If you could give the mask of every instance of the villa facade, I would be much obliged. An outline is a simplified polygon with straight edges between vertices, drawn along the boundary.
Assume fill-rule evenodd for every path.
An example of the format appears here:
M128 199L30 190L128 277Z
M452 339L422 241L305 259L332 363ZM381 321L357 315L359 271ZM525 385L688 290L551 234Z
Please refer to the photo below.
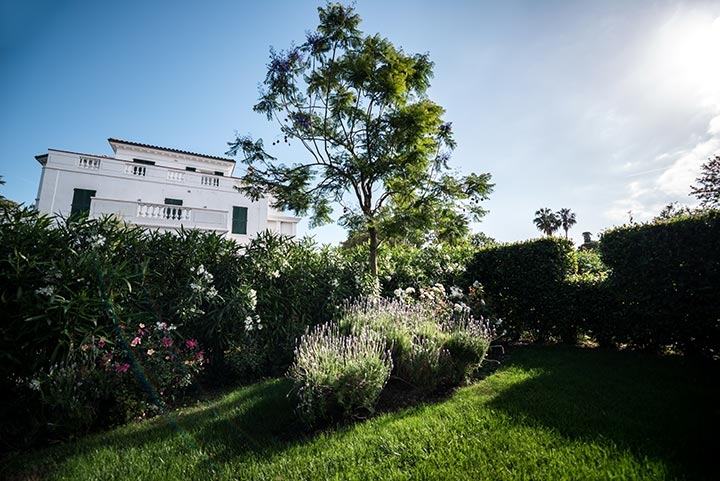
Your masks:
M241 243L246 243L258 233L267 230L294 236L300 218L287 215L271 207L267 198L253 202L236 189L243 181L232 176L235 165L235 160L110 138L109 142L115 156L91 155L52 149L35 159L43 166L36 205L40 212L67 217L85 212L92 218L112 214L129 223L164 231L173 231L180 228L205 230L221 233Z

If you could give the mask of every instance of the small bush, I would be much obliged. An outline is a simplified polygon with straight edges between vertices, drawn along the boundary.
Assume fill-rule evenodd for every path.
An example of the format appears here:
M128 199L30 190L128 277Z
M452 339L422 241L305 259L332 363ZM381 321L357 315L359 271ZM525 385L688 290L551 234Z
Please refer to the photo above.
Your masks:
M366 328L375 331L386 340L387 348L391 351L394 364L393 375L425 393L430 392L442 385L454 385L466 381L481 363L489 347L493 334L489 321L472 319L469 307L463 302L464 296L458 288L451 288L449 296L442 285L437 284L431 287L418 289L410 288L396 290L397 298L359 299L346 303L342 311L340 325L346 330Z
M342 418L363 417L373 412L377 400L390 375L392 364L390 352L386 350L386 341L370 329L361 329L349 334L343 334L335 323L327 323L315 327L302 336L295 352L295 360L290 369L288 375L294 382L299 400L298 411L301 418L309 424Z

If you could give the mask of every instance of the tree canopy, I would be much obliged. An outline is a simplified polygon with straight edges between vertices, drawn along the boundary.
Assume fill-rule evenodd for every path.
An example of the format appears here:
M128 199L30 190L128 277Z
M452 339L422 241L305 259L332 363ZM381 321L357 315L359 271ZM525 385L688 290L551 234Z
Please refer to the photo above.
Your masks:
M546 235L550 236L561 227L561 221L558 216L558 215L548 208L541 208L535 212L535 217L533 221L537 228Z
M492 190L489 174L454 175L449 168L450 153L456 147L451 123L443 120L444 109L426 97L434 65L427 54L407 54L379 35L364 35L358 28L361 19L352 6L330 3L319 9L319 24L316 31L308 32L303 44L280 51L271 48L267 72L255 110L278 124L284 141L297 140L303 145L306 157L289 164L283 163L266 152L263 140L239 135L230 145L229 155L241 154L246 167L241 190L254 200L269 195L274 206L302 215L311 214L311 227L331 222L334 203L343 209L338 221L352 232L366 231L370 247L370 271L377 274L377 246L382 237L415 236L418 230L431 230L446 235L466 235L468 222L480 219L486 212L480 204Z
M568 237L568 233L569 229L577 223L576 216L577 215L567 208L561 208L556 214L562 228L564 230L566 240Z
M690 187L691 191L690 195L696 196L700 201L700 206L706 208L711 208L715 209L720 208L720 155L716 155L709 159L702 167L700 176L695 180L699 185Z

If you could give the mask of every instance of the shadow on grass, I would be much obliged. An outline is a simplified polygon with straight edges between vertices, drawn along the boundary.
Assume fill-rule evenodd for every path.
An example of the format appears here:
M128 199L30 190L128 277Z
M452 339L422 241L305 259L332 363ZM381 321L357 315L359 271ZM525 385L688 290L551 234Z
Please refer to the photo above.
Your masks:
M535 374L526 380L512 384L502 391L490 402L489 406L506 413L524 424L549 428L568 438L601 443L613 443L638 455L665 460L676 477L713 478L717 433L720 426L720 388L717 363L697 364L679 357L663 358L642 353L558 346L524 348L512 355L504 368Z
M203 458L206 466L197 468L213 471L215 463L220 465L229 459L236 459L264 452L276 452L303 438L301 426L294 418L292 399L287 396L291 388L290 381L283 379L275 379L248 386L225 395L215 400L140 422L130 424L108 432L94 435L37 452L40 461L34 469L28 469L33 462L33 453L20 454L17 459L9 458L6 467L0 467L0 478L9 473L19 473L19 477L11 479L41 479L43 473L53 469L52 465L73 457L91 456L99 449L110 450L122 456L123 452L139 450L153 451L154 446L172 445L173 449Z

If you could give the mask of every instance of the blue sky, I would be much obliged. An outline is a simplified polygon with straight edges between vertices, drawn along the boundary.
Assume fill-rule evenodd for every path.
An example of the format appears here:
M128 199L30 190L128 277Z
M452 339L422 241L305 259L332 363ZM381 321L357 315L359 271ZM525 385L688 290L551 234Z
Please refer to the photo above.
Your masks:
M531 219L538 208L571 208L579 222L569 233L579 243L582 231L597 233L628 221L628 210L636 220L650 219L668 202L694 203L687 193L705 159L720 152L720 2L663 0L609 1L429 1L357 0L356 5L365 33L380 33L409 53L428 52L436 67L429 97L444 107L458 143L450 164L462 173L490 172L497 187L486 204L491 214L473 228L501 241L516 241L540 236ZM82 1L4 0L0 5L0 174L6 182L0 193L16 202L34 203L41 170L33 157L51 148L107 155L112 153L106 139L111 137L222 156L235 132L264 138L269 146L277 137L278 129L252 110L264 75L270 46L285 48L316 26L319 1L271 0L260 2L222 1ZM308 231L304 224L300 227L321 242L338 242L345 233L334 225ZM272 153L288 163L300 152L280 145Z

